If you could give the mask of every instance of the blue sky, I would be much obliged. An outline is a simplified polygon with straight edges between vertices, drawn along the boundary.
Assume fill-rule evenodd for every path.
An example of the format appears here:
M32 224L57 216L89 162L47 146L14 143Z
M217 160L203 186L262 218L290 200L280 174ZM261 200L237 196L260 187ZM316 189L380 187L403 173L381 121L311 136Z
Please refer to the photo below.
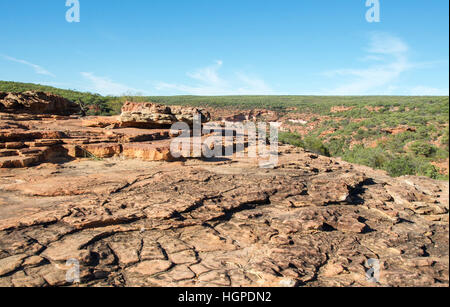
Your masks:
M0 80L37 83L104 94L181 95L283 94L296 95L449 95L449 0L380 0L380 23L369 23L366 19L366 0L84 0L80 0L80 23L66 22L66 0L1 0Z

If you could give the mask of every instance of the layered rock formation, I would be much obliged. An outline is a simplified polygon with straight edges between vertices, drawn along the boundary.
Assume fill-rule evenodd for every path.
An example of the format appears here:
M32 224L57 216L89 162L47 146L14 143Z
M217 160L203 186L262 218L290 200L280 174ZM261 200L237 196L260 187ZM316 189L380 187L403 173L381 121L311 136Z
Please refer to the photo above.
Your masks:
M73 102L59 96L48 93L38 92L8 93L0 92L0 111L10 113L20 113L43 114L66 115L71 115L79 113L81 110L80 106Z
M126 102L122 109L122 113L120 118L122 127L153 128L166 128L177 122L184 122L190 125L193 124L195 114L199 114L203 123L210 121L210 114L207 112L200 109L189 107L173 106L169 107L153 103L144 103Z
M118 128L120 122L109 118L97 117L89 117L82 120L76 117L69 117L50 115L13 114L0 113L0 168L12 168L33 166L46 162L58 163L80 158L100 159L114 157L142 158L148 160L172 160L170 153L170 129L154 129L150 130L129 128Z
M0 95L0 104L2 108L0 112L0 168L16 168L32 166L45 162L59 162L79 158L100 159L114 157L137 158L148 161L170 161L175 160L170 153L171 134L169 129L173 123L181 121L192 125L194 114L200 114L203 122L207 122L210 114L194 108L172 107L167 107L150 103L126 103L123 108L123 114L119 117L88 117L81 119L76 116L63 116L59 114L71 114L79 110L78 106L60 97L49 94L28 92L23 94L4 93Z

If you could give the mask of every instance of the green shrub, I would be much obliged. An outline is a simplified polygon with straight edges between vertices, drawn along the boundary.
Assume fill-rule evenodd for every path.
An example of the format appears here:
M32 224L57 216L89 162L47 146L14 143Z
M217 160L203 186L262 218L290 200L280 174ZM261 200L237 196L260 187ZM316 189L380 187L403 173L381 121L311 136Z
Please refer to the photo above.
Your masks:
M364 165L374 168L381 168L392 158L389 154L381 148L366 148L361 145L356 145L353 149L348 151L343 155L343 159L348 162L353 163Z
M279 142L284 144L288 144L306 149L307 150L321 155L330 156L330 153L328 149L322 142L318 137L309 136L302 140L301 135L294 133L284 132L279 133Z
M427 158L431 157L436 154L437 150L438 149L434 146L428 143L421 141L416 141L409 146L409 150L417 156L427 157Z
M441 177L440 176L439 172L435 166L430 163L420 163L417 167L417 175L424 176L434 179L438 179Z
M343 154L344 153L344 149L348 146L345 139L341 137L342 138L334 138L330 139L328 143L327 142L327 147L331 156L339 156Z
M298 147L304 147L304 143L302 140L301 135L294 133L284 132L280 132L279 135L279 141L280 143L292 145Z
M407 175L415 175L416 173L416 166L409 157L397 157L387 162L384 168L389 174L390 176L397 177Z
M449 148L449 130L446 130L445 134L444 135L441 139L441 145L443 145L446 149L448 152Z
M315 153L319 154L330 157L330 153L328 149L323 143L320 139L312 136L308 136L303 140L304 144L304 148Z

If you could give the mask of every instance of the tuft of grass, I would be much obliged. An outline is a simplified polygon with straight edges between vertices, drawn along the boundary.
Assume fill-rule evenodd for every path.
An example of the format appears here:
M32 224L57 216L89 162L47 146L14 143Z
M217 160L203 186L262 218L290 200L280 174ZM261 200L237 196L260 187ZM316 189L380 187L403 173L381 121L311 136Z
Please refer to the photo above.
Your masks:
M95 161L103 161L103 159L99 157L98 157L87 150L81 147L82 146L77 146L77 148L79 148L83 153L83 158L87 158L92 160Z

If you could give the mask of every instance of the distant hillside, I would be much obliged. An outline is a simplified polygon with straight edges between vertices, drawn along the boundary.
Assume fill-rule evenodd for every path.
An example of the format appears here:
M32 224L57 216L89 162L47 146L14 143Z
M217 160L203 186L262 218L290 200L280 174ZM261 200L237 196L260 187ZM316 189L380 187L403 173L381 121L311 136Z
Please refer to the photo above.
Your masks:
M61 89L37 84L0 81L0 91L22 92L30 90L50 92L75 101L79 99L88 105L95 106L97 113L105 115L118 114L124 101L148 102L149 101L169 105L187 105L201 107L205 106L238 109L247 109L262 108L276 111L287 112L293 109L300 113L312 113L324 115L330 114L333 107L338 106L355 107L350 115L358 116L368 112L360 106L381 107L387 108L396 107L411 109L426 109L426 115L448 113L448 96L437 97L413 96L123 96L119 97L103 96L98 94Z
M79 92L70 90L59 89L54 87L37 84L29 83L24 83L5 81L0 81L0 91L7 92L15 92L36 91L49 92L57 94L62 96L73 95L84 94Z

